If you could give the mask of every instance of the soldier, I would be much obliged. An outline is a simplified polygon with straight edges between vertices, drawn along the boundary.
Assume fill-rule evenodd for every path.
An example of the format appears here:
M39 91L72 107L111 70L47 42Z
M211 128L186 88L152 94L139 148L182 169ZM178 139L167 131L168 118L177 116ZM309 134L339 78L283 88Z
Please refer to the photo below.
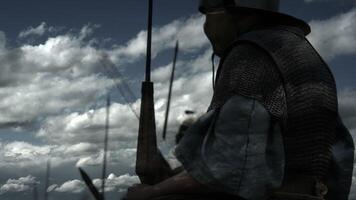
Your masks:
M196 122L182 139L176 150L177 157L183 165L185 171L154 186L138 185L129 189L128 200L147 199L208 199L287 200L347 200L350 189L353 166L354 144L348 131L344 126L338 114L337 96L334 78L329 68L305 37L310 31L310 27L302 20L278 12L279 0L201 0L199 10L207 17L203 28L213 47L214 53L221 58L215 85L213 98L207 113Z

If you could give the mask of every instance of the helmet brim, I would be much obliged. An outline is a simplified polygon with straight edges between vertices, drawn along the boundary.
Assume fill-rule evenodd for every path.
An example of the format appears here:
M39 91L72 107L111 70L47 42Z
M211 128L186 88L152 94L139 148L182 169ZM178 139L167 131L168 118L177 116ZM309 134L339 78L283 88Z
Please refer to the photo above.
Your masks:
M295 26L299 28L303 31L305 36L309 34L311 32L311 28L310 27L306 22L302 20L287 14L282 13L268 10L264 10L260 9L243 7L239 6L240 7L229 7L225 8L228 12L233 13L245 12L248 13L254 12L255 13L257 12L264 16L268 17L272 21L278 24L283 25ZM201 13L205 14L206 12L207 11L200 7L199 9Z

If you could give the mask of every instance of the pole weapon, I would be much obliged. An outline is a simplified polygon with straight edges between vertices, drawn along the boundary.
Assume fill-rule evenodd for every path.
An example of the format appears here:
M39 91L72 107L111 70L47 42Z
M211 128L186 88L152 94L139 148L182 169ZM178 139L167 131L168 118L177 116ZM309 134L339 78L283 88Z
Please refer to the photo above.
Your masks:
M105 200L105 186L106 172L107 156L108 140L109 128L110 106L111 102L110 99L110 95L107 96L106 113L105 131L104 146L103 164L102 173L102 188L101 192L102 196L102 199Z
M48 192L47 190L49 186L50 172L50 166L51 168L50 162L50 158L47 162L46 169L45 185L44 198L44 200L47 200L48 198Z
M166 138L166 133L168 120L170 107L171 98L173 82L174 80L174 76L176 64L177 57L179 49L179 43L177 40L174 52L173 62L171 75L170 79L169 92L168 91L167 105L166 109L164 125L163 130L162 136L164 141Z
M98 190L93 183L91 178L89 176L83 169L79 167L79 169L78 167L81 176L88 188L96 200L103 200L102 197L102 196Z
M103 53L101 64L104 68L107 74L113 81L116 87L126 103L137 119L139 119L139 116L133 107L131 101L137 99L133 92L125 80L122 74L117 69L115 65L110 59L106 53ZM116 75L120 77L121 83L118 83L118 81L114 81L117 79L113 76Z
M108 140L109 128L110 106L111 104L110 95L107 96L106 111L105 131L104 142L104 146L102 174L102 179L101 192L98 191L98 190L92 182L92 180L88 174L81 168L80 167L78 168L81 176L85 183L88 188L96 200L105 200L105 182L106 176L107 156Z
M33 185L33 200L38 200L38 192L37 183L36 181Z
M142 84L142 88L141 93L142 94L141 101L139 128L137 147L136 164L136 173L140 179L143 184L153 185L158 183L168 178L174 174L168 163L164 158L161 153L158 149L157 145L156 130L155 120L154 103L154 91L153 82L151 82L151 52L152 30L152 18L153 0L148 0L148 19L147 38L146 61L146 69L145 80Z

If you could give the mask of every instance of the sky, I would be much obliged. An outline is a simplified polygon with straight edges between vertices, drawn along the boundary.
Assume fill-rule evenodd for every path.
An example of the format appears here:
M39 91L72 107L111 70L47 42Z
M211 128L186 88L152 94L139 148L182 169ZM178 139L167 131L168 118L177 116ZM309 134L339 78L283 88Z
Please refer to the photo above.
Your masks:
M125 189L138 181L134 171L138 122L129 105L138 113L140 101L140 85L144 75L144 65L146 41L147 2L140 0L107 0L103 1L85 0L25 0L2 0L0 10L0 198L5 200L32 199L35 184L41 200L45 189L45 174L47 161L51 159L51 175L48 190L50 199L91 199L80 177L76 167L83 167L94 180L94 184L100 185L100 175L103 150L105 115L105 99L109 93L112 99L111 109L108 158L109 163L105 190L109 200L115 199L124 194ZM174 47L176 39L180 41L180 47L168 126L168 138L166 142L159 141L160 147L172 165L176 164L169 151L173 144L174 135L179 125L185 118L184 109L196 110L198 116L206 111L212 95L210 57L212 52L208 41L205 37L202 28L204 18L197 10L197 1L187 0L172 1L162 0L154 0L152 59L152 78L155 83L155 101L157 132L161 135ZM356 1L350 0L281 0L281 11L305 20L313 29L308 38L329 65L337 81L340 113L345 124L356 139L356 30ZM129 103L121 96L117 88L123 88L126 84L130 87L133 94L126 93ZM350 196L351 200L356 199L356 181Z

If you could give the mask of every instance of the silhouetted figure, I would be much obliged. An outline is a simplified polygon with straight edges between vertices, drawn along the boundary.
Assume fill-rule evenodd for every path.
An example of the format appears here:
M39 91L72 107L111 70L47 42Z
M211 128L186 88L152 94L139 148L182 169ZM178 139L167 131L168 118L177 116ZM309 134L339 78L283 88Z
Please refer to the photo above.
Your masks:
M163 199L167 200L200 199L295 200L347 200L350 189L353 167L354 146L351 136L339 117L335 81L329 68L305 37L310 32L310 28L304 21L278 12L279 0L201 0L199 9L206 17L204 30L212 45L215 54L221 58L216 79L213 98L207 113L198 119L188 130L178 145L176 152L177 157L184 167L185 171L153 186L141 185L130 188L128 192L128 200L149 199Z

